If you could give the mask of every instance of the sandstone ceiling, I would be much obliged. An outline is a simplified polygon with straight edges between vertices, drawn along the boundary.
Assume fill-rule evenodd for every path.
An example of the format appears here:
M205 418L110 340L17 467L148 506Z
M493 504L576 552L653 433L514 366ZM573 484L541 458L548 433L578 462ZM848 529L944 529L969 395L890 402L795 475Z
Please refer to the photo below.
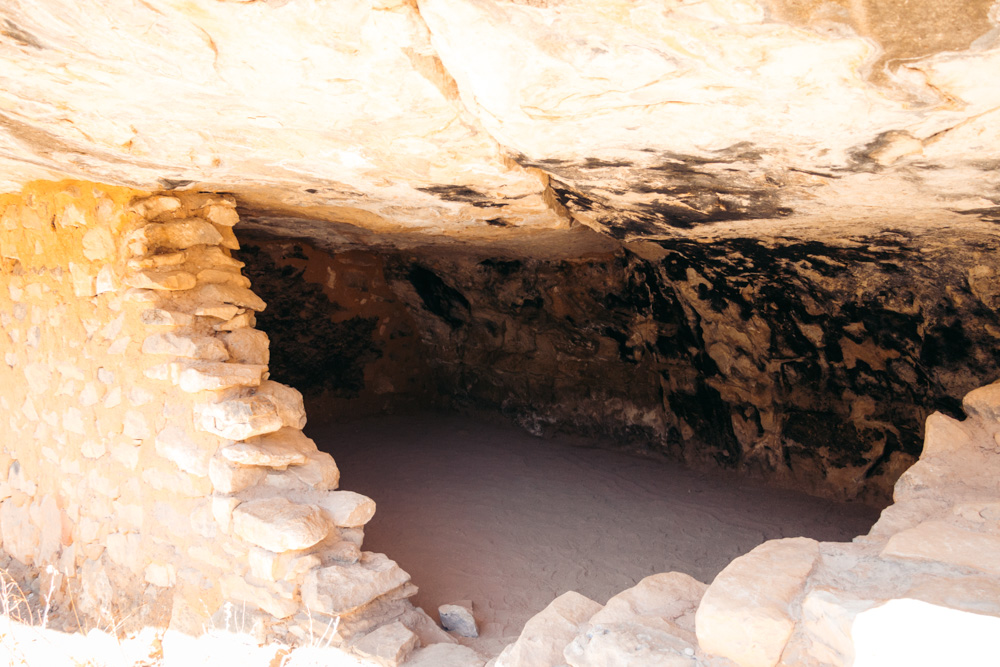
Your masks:
M372 231L494 238L514 230L561 229L580 223L626 238L727 233L782 235L800 228L836 231L846 225L970 225L994 229L1000 213L1000 1L983 0L368 0L6 0L0 8L0 191L16 190L31 179L72 177L151 190L193 188L232 192L255 224L320 238L346 222Z

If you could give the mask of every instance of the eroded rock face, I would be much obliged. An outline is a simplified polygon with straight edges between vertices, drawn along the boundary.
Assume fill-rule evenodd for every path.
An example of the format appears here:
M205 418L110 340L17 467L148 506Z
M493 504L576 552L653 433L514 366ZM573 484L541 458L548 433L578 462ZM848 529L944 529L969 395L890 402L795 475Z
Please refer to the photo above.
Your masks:
M254 241L256 251L242 255L261 290L285 294L290 314L302 294L312 322L358 321L359 311L370 315L366 331L399 331L401 335L323 339L324 326L302 327L290 316L275 319L275 329L260 315L285 364L272 367L277 376L339 379L341 396L358 397L389 385L398 391L381 395L387 401L404 399L502 412L538 434L554 428L599 434L683 459L740 469L825 495L886 502L897 477L919 455L923 421L933 409L960 415L959 396L1000 374L997 264L992 235L910 234L898 231L844 238L763 240L742 237L703 241L677 239L618 244L595 236L588 248L542 258L534 251L428 248L406 251L351 248L329 254L299 244L298 259L287 242ZM322 345L349 346L355 351L349 373L338 372L341 356L326 362L316 354ZM390 364L404 348L427 364ZM325 276L331 285L353 284L351 290L314 285L307 276ZM307 394L329 391L324 385L304 384ZM366 274L349 268L365 256Z
M0 86L7 102L0 124L4 168L0 189L17 190L29 179L70 175L149 189L196 187L234 192L248 209L273 227L302 227L313 222L342 221L378 230L493 236L507 228L563 228L574 219L625 237L745 220L868 221L873 210L913 227L960 218L954 211L996 217L1000 90L982 83L995 79L1000 63L995 2L981 0L940 3L756 0L710 3L680 0L638 6L627 0L487 0L354 0L333 5L302 0L271 2L87 2L45 0L7 3L2 11ZM316 237L331 238L329 225L317 224ZM761 234L774 234L774 224L756 226ZM934 213L915 220L915 210Z

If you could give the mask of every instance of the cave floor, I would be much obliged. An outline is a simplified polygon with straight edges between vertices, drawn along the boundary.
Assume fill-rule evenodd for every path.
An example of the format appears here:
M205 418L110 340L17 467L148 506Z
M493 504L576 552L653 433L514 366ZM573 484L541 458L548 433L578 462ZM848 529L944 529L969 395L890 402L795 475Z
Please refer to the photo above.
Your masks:
M490 656L516 637L524 623L559 594L573 589L603 604L610 597L653 573L677 570L709 583L730 561L768 539L803 535L825 541L846 541L869 530L880 510L863 505L831 502L722 473L695 471L661 460L604 448L600 441L571 436L538 438L514 426L448 413L425 412L315 425L306 428L319 447L333 454L342 472L342 487L374 498L379 510L366 528L365 550L387 553L411 574L420 591L413 601L436 619L438 605L471 599L480 629L480 639L461 641Z

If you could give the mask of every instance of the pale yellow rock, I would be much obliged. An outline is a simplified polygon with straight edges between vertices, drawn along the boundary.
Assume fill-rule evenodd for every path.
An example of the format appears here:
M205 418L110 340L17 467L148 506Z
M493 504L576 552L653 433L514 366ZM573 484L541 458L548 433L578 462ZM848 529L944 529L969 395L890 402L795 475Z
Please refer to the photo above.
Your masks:
M217 284L230 285L241 288L249 288L251 284L249 279L237 272L210 268L201 270L197 274L197 283L204 284L210 283Z
M239 217L236 211L231 207L227 205L215 204L211 204L201 209L200 212L206 219L215 224L230 227L236 225L239 221Z
M213 224L197 218L189 218L159 223L152 223L130 234L126 241L131 252L137 256L144 256L161 249L170 250L181 250L198 245L217 245L223 242L223 235L219 233Z
M285 426L274 403L265 396L255 396L239 398L212 404L195 405L196 427L202 430L230 440L243 440L255 436L274 432Z
M190 290L198 284L196 277L188 272L179 270L167 271L143 270L126 275L125 284L131 287L167 291L177 291Z
M802 619L800 624L803 640L795 651L786 650L781 664L789 666L807 664L821 666L852 665L855 657L851 629L857 615L874 606L879 602L859 598L843 591L827 588L820 588L809 592L802 602Z
M176 267L185 263L191 253L194 253L196 249L186 251L182 251L160 254L147 257L129 259L128 264L129 268L135 271L146 269L161 269L167 267Z
M247 501L242 503L233 510L232 529L234 534L257 546L277 553L308 548L319 542L328 534L330 527L317 508L293 503L281 498Z
M217 305L213 306L206 306L198 307L194 312L195 316L210 317L223 320L228 320L243 312L243 309L232 305Z
M932 561L975 569L994 575L1000 575L1000 533L986 531L980 532L969 530L941 520L930 520L892 536L881 552L882 558L895 558L911 560Z
M200 269L207 268L213 268L218 269L223 268L236 269L240 269L244 267L244 263L230 256L227 251L215 246L198 246L185 251L186 261Z
M261 383L263 374L268 370L266 365L226 362L197 362L172 365L171 374L179 388L184 392L193 393L204 391L217 391L233 387L255 387Z
M142 352L146 354L168 355L210 361L226 361L229 357L224 344L218 339L208 336L185 335L168 332L149 335L144 341L142 347Z
M201 477L208 475L209 471L209 461L213 452L202 449L182 426L170 425L161 430L155 437L155 449L158 454L177 465L182 471Z
M239 314L227 321L213 326L216 331L232 331L244 328L251 328L256 326L256 320L253 312L244 312Z
M83 236L82 243L84 256L91 261L109 261L114 257L116 250L116 246L115 241L110 231L105 228L92 228Z
M349 528L361 527L368 523L374 515L376 510L376 505L373 500L361 494L349 491L332 491L318 497L316 503L323 511L328 520L335 526Z
M964 425L960 422L939 412L934 412L925 420L925 429L924 446L922 452L922 459L963 450L969 448L972 444L972 438Z
M142 322L148 326L167 326L176 328L192 326L194 320L193 316L189 314L155 308L151 308L142 311L141 316Z
M334 490L339 486L340 473L333 457L327 453L318 451L304 452L307 460L303 465L290 466L287 470L280 472L273 472L267 476L266 484L278 488L292 490L299 490L306 489L318 491L329 491Z
M965 395L962 402L964 411L971 416L978 417L995 425L1000 419L1000 383L994 383L976 389Z
M208 474L216 493L237 493L255 485L264 478L266 471L261 468L235 465L220 456L210 458L208 465Z
M254 329L246 328L224 334L221 336L230 355L231 360L242 363L267 365L269 361L269 338L265 332Z
M268 380L261 383L256 392L256 396L264 398L272 402L284 426L299 429L305 428L306 416L302 394L296 389L274 381Z
M266 308L266 303L249 289L223 284L205 284L191 291L201 303L210 304L226 303L260 312Z
M238 506L241 501L237 498L222 496L213 496L211 508L212 514L219 526L225 533L229 533L231 524L233 510Z
M306 576L302 586L302 599L307 608L315 612L326 614L345 614L407 583L411 577L394 562L382 554L365 553L359 563L348 565L335 565L311 570Z
M805 581L819 557L818 542L807 538L788 538L768 541L730 563L709 586L696 613L696 634L701 649L708 653L725 657L742 666L751 667L772 667L777 664L795 626L795 620L792 616L792 606L802 592Z
M405 661L419 644L419 638L399 621L379 627L355 642L351 648L365 659L375 662L383 667L397 667Z
M155 195L134 201L130 206L131 210L140 216L152 220L166 213L177 211L182 206L180 200L175 197L162 195Z
M262 466L277 469L283 469L290 465L300 465L306 463L307 458L301 451L285 443L285 439L272 437L282 433L278 431L277 433L251 438L246 442L238 443L222 448L220 454L234 464L242 466Z
M247 603L256 607L279 619L286 618L296 613L300 608L300 604L296 600L283 597L270 590L248 584L242 577L230 574L223 577L220 581L223 596L228 599Z
M600 604L578 593L571 591L558 597L544 609L530 619L525 625L516 641L505 648L496 659L494 667L532 667L536 665L556 666L564 664L564 650L592 616L602 608Z

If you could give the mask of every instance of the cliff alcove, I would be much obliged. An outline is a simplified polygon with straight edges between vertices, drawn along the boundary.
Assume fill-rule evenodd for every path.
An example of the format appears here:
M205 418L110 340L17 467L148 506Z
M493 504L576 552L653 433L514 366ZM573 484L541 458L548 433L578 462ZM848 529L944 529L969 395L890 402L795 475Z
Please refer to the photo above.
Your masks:
M363 0L13 0L0 6L0 473L0 634L25 638L23 620L38 620L84 652L86 630L110 629L109 641L139 641L140 664L179 661L186 645L219 662L200 639L224 637L221 655L231 659L234 633L266 664L300 665L314 649L328 662L356 667L605 667L977 664L1000 654L1000 485L1000 259L1000 86L1000 5L994 0ZM407 522L404 485L382 491L371 476L450 442L449 463L474 454L495 488L542 488L537 472L554 459L564 465L558 497L526 494L568 516L585 490L610 474L623 511L664 537L677 496L655 497L650 488L685 489L674 473L715 480L719 500L706 532L726 532L728 508L766 497L767 527L736 511L728 525L754 532L711 555L645 565L599 590L563 558L534 589L534 617L483 617L516 641L471 651L417 606L419 579L438 576L416 541L396 555L369 489ZM798 523L807 508L883 508L843 534ZM620 520L609 540L633 547L644 527ZM592 534L568 518L552 531L576 540ZM421 436L377 447L385 433L409 430ZM20 642L0 642L14 663Z

